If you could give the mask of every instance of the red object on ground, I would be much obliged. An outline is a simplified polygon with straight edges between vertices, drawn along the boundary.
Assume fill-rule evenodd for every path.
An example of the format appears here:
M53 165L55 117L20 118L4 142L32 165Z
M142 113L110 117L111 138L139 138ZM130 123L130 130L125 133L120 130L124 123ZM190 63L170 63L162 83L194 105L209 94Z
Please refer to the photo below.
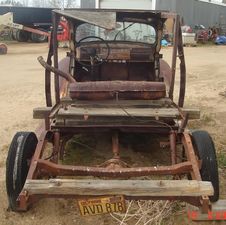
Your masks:
M0 55L7 54L7 50L8 50L6 45L2 43L0 43Z

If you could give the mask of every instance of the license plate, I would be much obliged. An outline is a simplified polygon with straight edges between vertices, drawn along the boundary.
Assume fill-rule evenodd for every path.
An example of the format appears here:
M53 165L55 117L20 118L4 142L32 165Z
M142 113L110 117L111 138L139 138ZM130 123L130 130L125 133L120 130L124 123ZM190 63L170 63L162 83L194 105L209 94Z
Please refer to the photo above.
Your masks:
M112 196L110 197L105 197L93 198L82 200L78 200L78 205L82 216L88 216L102 214L110 213L115 212L124 213L126 210L125 200L123 196Z

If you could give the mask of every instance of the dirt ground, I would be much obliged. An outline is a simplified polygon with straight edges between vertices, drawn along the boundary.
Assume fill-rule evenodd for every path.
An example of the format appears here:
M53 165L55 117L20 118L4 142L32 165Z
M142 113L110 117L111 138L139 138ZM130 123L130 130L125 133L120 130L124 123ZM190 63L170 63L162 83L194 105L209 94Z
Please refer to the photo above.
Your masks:
M8 47L8 55L0 55L0 101L1 105L0 122L1 126L0 137L0 216L0 225L20 225L41 224L58 225L83 224L87 225L92 224L117 224L107 215L102 217L98 216L87 218L80 218L74 200L42 200L26 213L19 214L7 211L7 201L5 187L5 160L10 142L15 132L23 130L34 131L39 122L32 119L32 111L34 107L45 106L44 98L44 71L35 58L41 55L45 57L48 50L47 44L31 44L11 43ZM185 48L187 71L188 78L185 105L191 107L197 107L201 109L201 120L189 123L191 128L200 128L208 130L213 137L220 157L221 197L226 199L226 169L224 163L226 152L226 97L220 96L219 92L226 90L226 46L204 46L206 47ZM171 48L166 48L162 50L165 60L170 61L171 52ZM61 50L60 57L65 55L64 50ZM188 220L182 224L189 224Z

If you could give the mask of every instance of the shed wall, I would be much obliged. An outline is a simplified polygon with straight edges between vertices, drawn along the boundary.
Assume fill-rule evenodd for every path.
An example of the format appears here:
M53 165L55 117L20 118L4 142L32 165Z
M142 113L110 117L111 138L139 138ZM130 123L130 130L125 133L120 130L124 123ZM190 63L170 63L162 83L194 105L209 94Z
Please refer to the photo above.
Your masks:
M95 8L95 0L81 0L80 3L81 1L80 6L82 8Z
M159 10L167 10L176 12L181 15L184 19L185 24L187 24L193 26L196 24L201 24L207 27L212 26L217 26L222 24L226 24L226 6L208 3L209 2L203 2L195 0L157 0L156 3L156 9Z
M141 9L152 10L152 0L118 0L99 0L100 8L107 8L124 9Z

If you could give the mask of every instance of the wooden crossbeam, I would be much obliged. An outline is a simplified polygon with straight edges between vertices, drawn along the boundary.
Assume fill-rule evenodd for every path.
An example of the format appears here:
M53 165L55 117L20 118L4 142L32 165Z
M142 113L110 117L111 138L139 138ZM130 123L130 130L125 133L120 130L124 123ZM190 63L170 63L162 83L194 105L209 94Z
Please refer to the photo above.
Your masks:
M29 194L40 194L55 195L59 194L70 195L88 195L92 196L105 195L113 195L138 196L192 196L213 195L213 188L211 182L182 180L92 180L82 179L78 180L70 179L53 179L49 180L27 180L24 187L24 190L28 191Z
M62 109L60 109L57 115L58 118L71 118L88 116L95 117L102 117L100 116L107 117L126 117L130 116L135 117L139 117L158 118L170 118L175 119L179 117L179 113L178 109L174 108L123 108L125 109L119 108L88 108L77 107L79 108L74 107L70 107L66 110Z
M119 107L120 104L120 106L129 107L138 107L142 106L151 107L151 106L156 107L167 107L172 105L173 104L172 100L167 98L163 98L158 100L100 100L96 101L84 100L70 100L67 98L63 98L61 102L64 103L70 104L76 107L86 106L90 107L88 106L94 107L92 106L101 107Z
M119 106L112 104L102 105L104 104L97 104L93 103L90 105L87 103L77 103L72 106L69 111L61 109L57 115L59 119L62 117L71 118L74 116L78 116L85 115L82 113L87 113L93 116L125 116L126 114ZM150 117L175 118L179 116L179 111L175 108L157 108L157 104L153 105L149 104L145 105L144 106L145 102L140 102L140 104L136 103L131 104L127 101L125 104L125 108L128 113L134 114L134 116ZM43 119L50 114L52 107L41 107L33 109L33 119ZM200 119L200 110L194 109L185 108L180 110L189 114L189 119Z
M39 108L34 108L33 111L33 119L44 119L47 115L48 117L51 111L52 107L37 107Z
M181 108L182 112L187 113L188 113L189 117L187 118L190 120L196 119L200 119L200 110L199 109L191 108Z

